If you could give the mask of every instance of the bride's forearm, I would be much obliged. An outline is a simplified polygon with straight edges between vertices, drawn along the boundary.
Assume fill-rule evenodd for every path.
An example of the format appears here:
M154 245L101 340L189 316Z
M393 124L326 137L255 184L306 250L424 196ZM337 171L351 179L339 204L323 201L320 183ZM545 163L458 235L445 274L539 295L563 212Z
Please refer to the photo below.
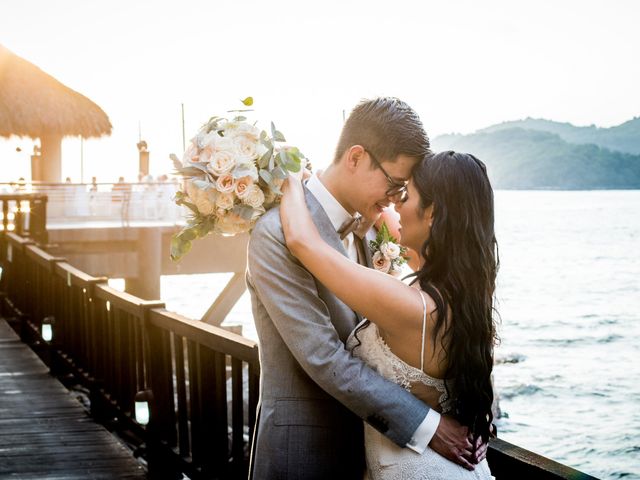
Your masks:
M281 200L280 213L282 226L287 246L293 255L298 257L303 254L306 249L310 249L314 239L314 232L317 236L316 228L306 205L304 190L301 181L295 178L290 176L285 181L282 187L283 191L283 196Z

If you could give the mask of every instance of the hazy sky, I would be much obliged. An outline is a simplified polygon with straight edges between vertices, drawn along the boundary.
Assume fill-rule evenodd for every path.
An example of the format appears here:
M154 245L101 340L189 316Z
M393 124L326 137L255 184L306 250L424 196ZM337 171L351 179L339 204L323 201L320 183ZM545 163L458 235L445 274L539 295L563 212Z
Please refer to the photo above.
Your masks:
M584 125L613 126L640 114L640 1L535 0L363 1L182 1L0 0L0 43L102 106L115 128L111 137L85 142L85 180L96 174L99 181L114 181L120 173L135 179L137 168L138 121L151 152L152 174L171 170L168 153L182 151L180 105L184 102L187 138L210 116L240 106L237 100L251 94L256 99L257 119L274 120L289 142L300 147L318 166L330 161L344 112L364 97L393 94L407 101L419 112L430 136L451 132L467 133L497 122L533 116ZM31 151L32 139L1 140L2 181L28 172L27 153L16 154L15 146ZM63 142L63 174L79 180L80 147L77 138Z

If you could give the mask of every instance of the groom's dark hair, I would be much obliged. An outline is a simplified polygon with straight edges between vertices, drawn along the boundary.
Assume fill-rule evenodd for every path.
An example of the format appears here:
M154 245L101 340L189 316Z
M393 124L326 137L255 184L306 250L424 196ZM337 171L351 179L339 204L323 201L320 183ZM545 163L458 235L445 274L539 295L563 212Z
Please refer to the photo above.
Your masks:
M334 159L334 163L338 162L346 150L355 145L360 145L369 150L382 161L395 161L398 156L402 154L421 160L430 153L430 142L418 114L406 103L395 97L381 97L373 99L361 101L352 111L344 124L336 150Z

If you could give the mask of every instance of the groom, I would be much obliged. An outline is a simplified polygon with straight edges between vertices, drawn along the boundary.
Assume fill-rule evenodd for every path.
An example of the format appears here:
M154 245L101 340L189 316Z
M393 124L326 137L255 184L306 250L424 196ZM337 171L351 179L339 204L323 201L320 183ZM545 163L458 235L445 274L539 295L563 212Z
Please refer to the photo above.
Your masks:
M293 479L362 478L365 469L362 419L399 445L412 449L419 455L429 446L451 460L469 468L479 459L467 449L466 430L450 417L441 416L401 387L386 380L345 349L345 342L361 318L316 280L287 250L277 209L272 209L259 220L251 236L248 251L247 283L251 295L254 318L260 342L261 380L257 423L252 446L251 476L256 480L282 478ZM314 175L307 183L306 201L319 232L328 243L353 260L372 266L367 244L344 229L357 213L368 219L375 219L384 208L403 194L413 166L429 152L429 141L418 116L406 103L394 98L379 98L359 103L345 122L332 165L319 177Z

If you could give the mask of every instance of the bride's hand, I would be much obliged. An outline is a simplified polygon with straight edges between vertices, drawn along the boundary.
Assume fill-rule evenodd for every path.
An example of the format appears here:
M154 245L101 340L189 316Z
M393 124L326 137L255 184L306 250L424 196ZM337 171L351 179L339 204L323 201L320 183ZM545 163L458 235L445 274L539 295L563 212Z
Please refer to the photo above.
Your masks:
M467 427L463 426L454 418L447 415L442 415L437 429L429 445L435 451L446 458L468 470L474 470L474 466L471 462L475 463L474 447L468 438L469 433Z

